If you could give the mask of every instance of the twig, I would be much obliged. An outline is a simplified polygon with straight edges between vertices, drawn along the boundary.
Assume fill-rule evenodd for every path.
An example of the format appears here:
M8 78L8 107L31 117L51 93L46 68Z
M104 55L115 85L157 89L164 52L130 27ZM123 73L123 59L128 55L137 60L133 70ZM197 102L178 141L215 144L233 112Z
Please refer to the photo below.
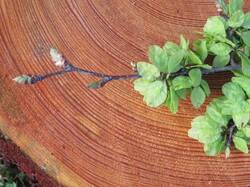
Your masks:
M237 131L235 123L231 120L230 120L228 125L229 125L226 135L226 147L229 147L229 149L232 143L233 133L234 135L235 131L236 129Z
M31 76L31 84L34 84L44 80L51 77L63 75L63 74L72 72L76 72L81 74L93 76L101 78L102 79L98 81L98 86L95 88L100 88L104 86L106 84L111 81L118 80L126 80L139 78L141 77L138 73L125 75L111 75L105 74L98 72L86 70L78 67L73 66L73 65L68 63L64 68L63 70L50 73L43 75L35 75ZM208 69L202 69L201 71L203 75L213 74L216 73L230 71L239 70L241 67L237 64L233 64L235 65L231 65L224 67ZM188 75L189 70L185 69L181 69L181 70L175 73L170 74L168 77L172 78L183 75L183 76Z

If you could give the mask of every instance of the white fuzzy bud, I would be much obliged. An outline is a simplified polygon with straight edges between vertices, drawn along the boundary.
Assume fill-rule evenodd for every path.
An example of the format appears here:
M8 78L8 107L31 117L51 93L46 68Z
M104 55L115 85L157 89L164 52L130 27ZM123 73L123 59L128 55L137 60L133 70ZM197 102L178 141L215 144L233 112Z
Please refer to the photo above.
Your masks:
M58 52L58 50L54 48L51 48L50 50L50 54L53 62L54 62L56 66L61 67L63 67L65 64L65 60L62 54Z

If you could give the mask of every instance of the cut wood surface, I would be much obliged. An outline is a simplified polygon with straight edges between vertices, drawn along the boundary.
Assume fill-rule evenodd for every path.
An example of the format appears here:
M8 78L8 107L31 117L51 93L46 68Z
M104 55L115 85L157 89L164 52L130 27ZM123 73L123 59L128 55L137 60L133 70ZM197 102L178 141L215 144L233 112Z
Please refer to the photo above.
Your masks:
M87 187L92 186L147 186L151 187L170 186L250 186L250 155L245 155L233 149L230 159L226 160L223 155L211 158L204 155L202 145L186 136L193 117L202 114L205 108L205 104L200 110L194 110L189 100L181 102L180 109L177 115L172 114L165 108L151 109L144 104L141 96L133 90L132 81L114 81L99 90L90 90L85 87L90 82L97 79L72 73L64 76L55 77L31 86L18 85L11 79L21 74L39 74L57 70L49 56L49 47L57 47L73 64L86 69L98 71L109 74L124 74L133 73L129 62L147 60L147 51L149 44L163 44L168 40L178 42L180 33L192 40L199 37L194 31L201 31L208 16L217 15L214 0L55 0L0 0L0 9L0 130L7 135L44 170L65 186ZM230 78L228 74L207 76L211 86L213 94L210 99L220 94L220 85ZM250 2L246 1L246 7L250 7Z

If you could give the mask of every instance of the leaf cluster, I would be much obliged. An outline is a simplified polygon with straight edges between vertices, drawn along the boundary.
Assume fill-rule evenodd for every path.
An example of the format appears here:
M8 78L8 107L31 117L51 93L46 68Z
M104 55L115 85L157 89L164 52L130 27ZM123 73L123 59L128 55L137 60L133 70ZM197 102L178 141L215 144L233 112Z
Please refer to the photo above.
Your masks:
M134 89L140 93L143 97L144 102L151 107L158 107L162 105L168 107L170 111L174 113L178 112L178 107L180 99L185 99L189 96L192 104L195 108L199 108L210 94L210 90L207 81L202 78L204 70L211 70L228 66L232 67L240 64L241 69L236 72L231 82L226 83L222 88L223 96L213 100L207 107L205 114L194 119L192 123L192 127L189 131L188 135L193 138L204 144L204 152L211 157L225 151L227 158L230 153L230 148L233 143L237 150L248 153L248 145L250 141L250 62L249 58L250 52L250 13L243 13L243 0L229 0L228 4L222 0L217 1L223 11L223 16L215 16L208 18L202 32L203 38L193 41L192 45L191 43L181 35L179 44L171 42L166 42L163 46L155 45L150 46L148 52L149 62L137 62L137 70L140 78L134 81ZM209 55L213 58L212 65L205 63Z
M134 87L140 94L144 96L144 100L147 105L151 107L157 107L161 105L167 106L172 112L176 113L178 111L179 99L186 99L188 93L191 97L192 103L195 108L199 108L204 102L206 97L208 97L210 93L210 90L207 82L202 79L202 75L201 68L210 69L212 67L204 63L199 55L199 53L189 49L189 41L182 36L181 36L179 45L172 42L168 42L162 47L154 45L149 48L149 61L152 63L142 62L137 62L137 71L141 77L134 81ZM201 50L203 44L201 42L199 50L204 57L204 51L202 50L207 50L205 45ZM176 73L184 71L185 70L187 75L176 76L175 77Z
M204 144L204 151L207 155L211 156L215 156L222 152L226 151L226 156L229 157L231 142L235 143L234 144L235 148L243 152L244 153L248 153L248 144L250 144L250 88L250 83L249 85L250 78L242 74L237 73L235 77L233 77L231 82L226 83L222 88L223 96L213 100L207 107L204 115L195 118L192 122L192 127L188 133L189 137L193 138Z

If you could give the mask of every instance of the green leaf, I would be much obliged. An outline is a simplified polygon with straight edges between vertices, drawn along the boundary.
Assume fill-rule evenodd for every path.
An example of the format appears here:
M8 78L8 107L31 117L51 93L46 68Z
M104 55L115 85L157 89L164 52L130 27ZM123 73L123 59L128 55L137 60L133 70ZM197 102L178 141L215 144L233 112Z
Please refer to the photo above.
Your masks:
M237 149L243 152L244 153L248 153L248 149L247 142L243 139L238 137L234 137L233 140L234 144L236 148Z
M213 36L220 35L226 37L226 34L224 24L219 16L216 16L212 17L208 18L208 19L204 27L204 33L207 35Z
M200 65L204 63L201 61L201 60L193 51L189 50L188 53L188 59L190 62L190 64L195 64Z
M234 48L235 46L236 48L236 44L235 44L230 40L225 37L218 35L219 36L214 36L214 40L217 42L225 43L229 45Z
M243 23L242 26L247 29L250 29L250 13L249 11L246 15L245 13L245 18Z
M178 71L183 67L180 65L183 59L186 55L186 52L176 44L172 42L168 42L163 46L164 51L168 56L167 65L168 63L168 73L173 73Z
M205 101L206 96L202 88L200 87L196 87L192 90L191 95L191 101L193 105L196 109L200 107Z
M250 107L249 103L244 100L242 100L239 98L235 98L233 99L228 99L223 102L222 113L225 115L234 115L238 113L250 112Z
M216 156L225 150L225 140L219 139L214 142L209 144L205 144L204 147L204 151L206 155L211 156Z
M206 116L197 116L192 122L192 127L188 132L188 136L197 140L202 143L207 144L213 143L214 142L221 138L221 128L214 126L214 122L210 121Z
M168 70L168 63L167 65L168 58L167 54L163 51L163 49L156 45L154 45L149 47L149 56L150 62L151 62L157 67L160 72L167 72Z
M196 40L193 44L193 46L194 50L201 60L203 61L207 58L208 54L208 50L206 44L206 40Z
M229 11L230 17L232 15L239 10L242 10L243 8L243 0L229 0Z
M196 87L200 85L201 83L202 74L200 69L196 68L195 69L191 69L189 72L189 76L191 80L194 87Z
M232 50L232 48L228 45L224 43L216 43L212 45L211 46L209 50L211 52L215 54L216 55L221 56L225 56L229 54Z
M140 93L141 95L145 95L148 90L148 88L151 82L143 79L141 78L137 79L134 81L134 89Z
M180 45L182 49L187 50L189 47L189 41L185 39L183 35L180 35Z
M179 97L180 98L185 100L187 96L187 95L190 91L190 89L183 89L179 90L176 90L176 93Z
M249 58L244 55L239 56L241 57L242 70L243 74L249 77L250 77L250 62Z
M243 131L246 137L250 138L250 126L248 124L246 127L242 128Z
M245 98L245 94L241 87L238 84L231 82L224 84L222 88L222 91L225 96L230 100L235 101L244 100Z
M232 78L232 82L236 83L244 90L248 97L250 97L250 78L247 77L242 75L243 76L234 77Z
M152 82L150 82L141 78L134 81L134 89L144 96L144 103L145 101L147 105L151 107L157 107L164 103L167 97L167 86L165 82L163 81L159 81L159 80Z
M166 42L163 48L164 52L168 54L169 55L174 55L178 52L182 50L179 45L175 44L177 43L170 42Z
M184 57L184 53L181 51L177 53L176 54L169 57L168 64L168 73L173 73L178 71L183 67L180 65Z
M169 108L172 113L176 113L178 112L179 98L177 94L173 88L171 87L170 86L170 91L168 95L168 97L166 101L166 104L168 108Z
M173 85L175 90L179 90L187 88L191 88L192 86L192 82L190 78L186 76L179 76L175 78L174 78L172 82Z
M244 31L246 32L242 32L241 35L243 41L249 48L250 46L250 31Z
M144 95L144 103L145 101L147 105L151 107L157 107L164 103L167 97L167 86L165 81L161 81L157 80L159 81L155 81L151 83L150 83L147 89L147 90Z
M241 129L243 127L249 122L250 118L250 113L248 112L244 112L246 113L238 113L233 115L232 118L233 116L233 121L234 121L238 129Z
M153 65L145 62L138 62L136 66L137 68L137 72L138 70L139 75L141 75L143 79L150 81L152 81L159 77L160 75L160 73L156 66Z
M248 46L245 46L243 52L248 58L250 55L250 50Z
M207 82L208 81L202 80L201 81L201 86L205 93L208 98L211 93L209 86Z
M227 65L229 63L230 59L230 55L225 55L227 56L216 56L213 61L213 67L223 67Z
M228 121L228 119L221 113L220 108L216 105L217 101L218 100L215 100L209 104L206 109L206 114L205 112L206 116L207 116L212 120L221 126L225 126L226 128Z
M230 18L228 22L229 26L233 28L235 28L239 27L243 24L245 17L244 12L243 14L242 10L237 10L239 11L234 12Z

